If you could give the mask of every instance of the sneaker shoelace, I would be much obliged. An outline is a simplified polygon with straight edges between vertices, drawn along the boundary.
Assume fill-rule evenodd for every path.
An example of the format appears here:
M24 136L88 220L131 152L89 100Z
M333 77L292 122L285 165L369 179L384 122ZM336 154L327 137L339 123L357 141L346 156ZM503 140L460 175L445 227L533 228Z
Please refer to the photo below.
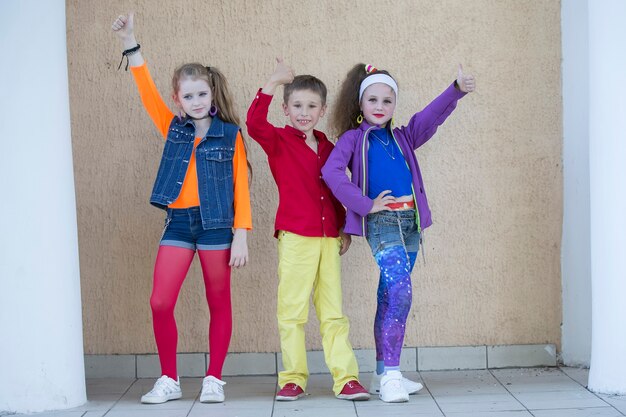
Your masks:
M204 381L203 382L203 390L212 393L219 394L223 393L223 388L220 384L213 380L206 380Z
M166 376L161 376L156 382L153 388L148 394L155 395L166 395L174 391L176 389L171 385L174 385L170 382L170 378Z
M390 378L385 381L384 385L390 385L395 387L398 388L402 385L403 377L398 375L394 375L394 376Z
M354 381L350 381L345 384L351 389L355 389L359 387L357 385Z
M393 379L389 381L384 385L389 385L393 387L395 389L400 389L402 386L402 380L400 379Z

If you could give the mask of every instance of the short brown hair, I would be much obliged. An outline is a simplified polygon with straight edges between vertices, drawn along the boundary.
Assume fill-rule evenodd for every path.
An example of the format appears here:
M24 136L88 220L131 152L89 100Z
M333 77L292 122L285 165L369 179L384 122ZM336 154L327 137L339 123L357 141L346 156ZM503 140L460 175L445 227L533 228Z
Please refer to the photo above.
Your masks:
M294 91L301 90L310 90L319 95L322 102L322 106L326 104L327 93L327 89L325 85L322 81L315 77L311 75L297 75L291 83L285 85L283 97L284 103L287 103L290 96Z

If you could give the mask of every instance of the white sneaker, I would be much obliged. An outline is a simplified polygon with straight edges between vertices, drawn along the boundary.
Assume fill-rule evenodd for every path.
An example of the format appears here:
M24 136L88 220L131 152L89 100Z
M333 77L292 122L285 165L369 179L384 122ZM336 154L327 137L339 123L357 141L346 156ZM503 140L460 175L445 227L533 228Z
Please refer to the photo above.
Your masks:
M409 395L402 382L402 375L400 371L388 371L381 379L379 396L382 401L391 403L406 402L409 400Z
M225 398L223 386L227 383L210 375L203 379L201 395L200 396L200 403L217 403L224 402Z
M182 397L182 392L180 387L180 383L165 375L162 375L155 383L153 389L141 397L141 403L148 404L158 404L167 402L167 401L179 399Z
M411 380L407 378L403 377L402 382L409 395L415 394L424 388L422 384ZM380 387L381 379L383 375L378 375L375 371L372 376L371 381L369 387L369 392L372 394L380 394Z

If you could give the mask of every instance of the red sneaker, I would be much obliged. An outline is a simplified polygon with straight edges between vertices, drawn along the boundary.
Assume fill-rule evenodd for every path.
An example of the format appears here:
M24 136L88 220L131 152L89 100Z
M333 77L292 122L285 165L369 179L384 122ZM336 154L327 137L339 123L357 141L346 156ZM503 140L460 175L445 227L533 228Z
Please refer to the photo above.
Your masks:
M303 396L304 392L301 387L294 383L288 383L283 386L283 388L277 393L276 397L275 397L277 401L294 401Z
M340 399L360 401L370 400L370 395L368 391L356 380L351 380L346 383L343 388L341 392L336 397Z

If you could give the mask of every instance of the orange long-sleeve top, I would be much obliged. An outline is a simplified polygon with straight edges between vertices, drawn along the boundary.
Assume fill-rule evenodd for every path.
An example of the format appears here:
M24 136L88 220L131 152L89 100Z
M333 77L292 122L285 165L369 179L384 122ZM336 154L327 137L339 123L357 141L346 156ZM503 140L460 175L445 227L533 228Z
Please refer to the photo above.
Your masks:
M234 228L251 230L252 226L251 207L249 192L247 162L243 138L239 131L236 140L233 161L234 201ZM136 82L143 105L155 125L165 139L174 115L164 102L153 81L145 62L142 66L130 68ZM200 205L198 189L198 182L196 166L195 149L202 138L196 137L194 143L194 149L192 153L186 175L178 198L168 208L186 208Z

